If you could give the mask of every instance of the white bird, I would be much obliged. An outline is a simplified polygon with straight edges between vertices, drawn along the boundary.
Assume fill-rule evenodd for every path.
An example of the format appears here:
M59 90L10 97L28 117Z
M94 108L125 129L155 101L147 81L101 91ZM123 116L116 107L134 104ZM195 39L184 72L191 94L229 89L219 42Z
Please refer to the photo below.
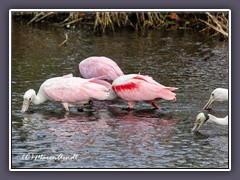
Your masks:
M228 101L228 89L222 88L216 88L211 94L209 99L207 103L203 108L204 109L210 109L210 106L216 101Z
M193 129L192 127L192 131L198 131L203 124L208 121L209 122L214 122L220 125L228 125L228 116L227 116L223 118L218 118L210 114L200 113L199 113L196 118L196 119Z

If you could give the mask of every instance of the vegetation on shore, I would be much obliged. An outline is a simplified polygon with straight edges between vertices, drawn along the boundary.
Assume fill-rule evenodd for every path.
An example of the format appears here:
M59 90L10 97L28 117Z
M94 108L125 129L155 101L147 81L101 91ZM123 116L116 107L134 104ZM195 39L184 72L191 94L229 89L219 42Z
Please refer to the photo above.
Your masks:
M13 18L23 18L28 19L28 24L39 23L37 22L47 21L61 27L83 27L98 33L116 32L117 29L122 28L128 28L139 31L144 31L150 29L164 29L168 28L175 29L192 29L198 31L208 31L210 36L220 35L224 39L228 39L228 32L229 28L228 17L228 12L13 12Z

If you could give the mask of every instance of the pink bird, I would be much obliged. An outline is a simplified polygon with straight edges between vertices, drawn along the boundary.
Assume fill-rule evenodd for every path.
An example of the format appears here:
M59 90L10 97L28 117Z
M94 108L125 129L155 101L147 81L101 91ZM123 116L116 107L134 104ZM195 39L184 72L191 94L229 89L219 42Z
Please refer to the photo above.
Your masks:
M172 87L166 87L153 80L152 77L136 74L130 74L128 75L123 75L117 78L113 81L112 86L113 89L119 97L129 102L128 103L129 108L133 108L136 102L140 101L144 101L149 103L157 109L158 109L158 106L154 103L161 99L170 100L176 100L176 94L172 92L174 90L178 88Z
M23 99L22 112L26 112L28 110L30 103L36 104L40 104L46 101L46 100L50 100L55 101L61 103L64 107L66 111L69 111L69 107L83 105L87 103L92 99L101 100L110 100L115 98L117 96L112 92L111 85L107 82L102 80L94 79L83 79L79 77L73 77L71 74L60 77L51 78L47 80L41 85L37 94L32 88L25 92Z
M92 56L94 57L90 57L83 60L79 63L79 68L81 75L85 78L96 78L104 80L108 80L106 81L111 82L114 80L118 77L124 74L117 64L112 60L106 57L100 56Z

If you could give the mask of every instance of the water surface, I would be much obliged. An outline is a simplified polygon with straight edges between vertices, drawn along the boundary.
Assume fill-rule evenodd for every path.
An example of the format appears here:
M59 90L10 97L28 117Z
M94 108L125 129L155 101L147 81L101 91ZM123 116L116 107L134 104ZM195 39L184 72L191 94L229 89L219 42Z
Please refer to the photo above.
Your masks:
M228 88L228 42L220 42L205 35L186 31L150 31L144 34L124 30L118 33L99 36L80 30L67 30L42 24L27 26L25 22L13 22L12 33L12 103L12 157L12 168L228 168L229 164L228 133L228 127L209 123L204 125L199 133L195 134L191 132L196 116L202 109L209 97L212 90L218 87ZM126 102L120 99L108 102L94 101L93 108L79 112L73 107L70 112L65 112L62 105L49 101L37 106L30 106L29 112L24 114L20 112L22 104L22 97L25 91L32 88L37 91L42 82L49 78L71 73L75 76L79 76L78 63L89 56L105 56L114 60L121 68L125 74L134 73L139 73L152 76L158 82L166 86L177 87L177 102L161 101L156 104L161 108L157 110L145 103L138 103L134 110L128 111ZM218 117L225 117L228 113L228 103L216 102L211 113ZM58 46L65 38L64 33L68 33L69 39L66 46ZM42 158L34 158L38 155L42 155ZM65 159L61 157L68 157L73 159ZM49 157L60 157L54 159Z

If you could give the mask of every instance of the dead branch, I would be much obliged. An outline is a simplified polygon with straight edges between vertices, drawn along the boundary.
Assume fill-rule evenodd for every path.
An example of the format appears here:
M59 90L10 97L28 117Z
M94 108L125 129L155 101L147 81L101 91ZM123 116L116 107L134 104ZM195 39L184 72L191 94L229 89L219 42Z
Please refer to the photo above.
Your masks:
M61 46L67 43L68 37L69 36L65 33L64 32L65 36L65 40L60 44L58 45Z

